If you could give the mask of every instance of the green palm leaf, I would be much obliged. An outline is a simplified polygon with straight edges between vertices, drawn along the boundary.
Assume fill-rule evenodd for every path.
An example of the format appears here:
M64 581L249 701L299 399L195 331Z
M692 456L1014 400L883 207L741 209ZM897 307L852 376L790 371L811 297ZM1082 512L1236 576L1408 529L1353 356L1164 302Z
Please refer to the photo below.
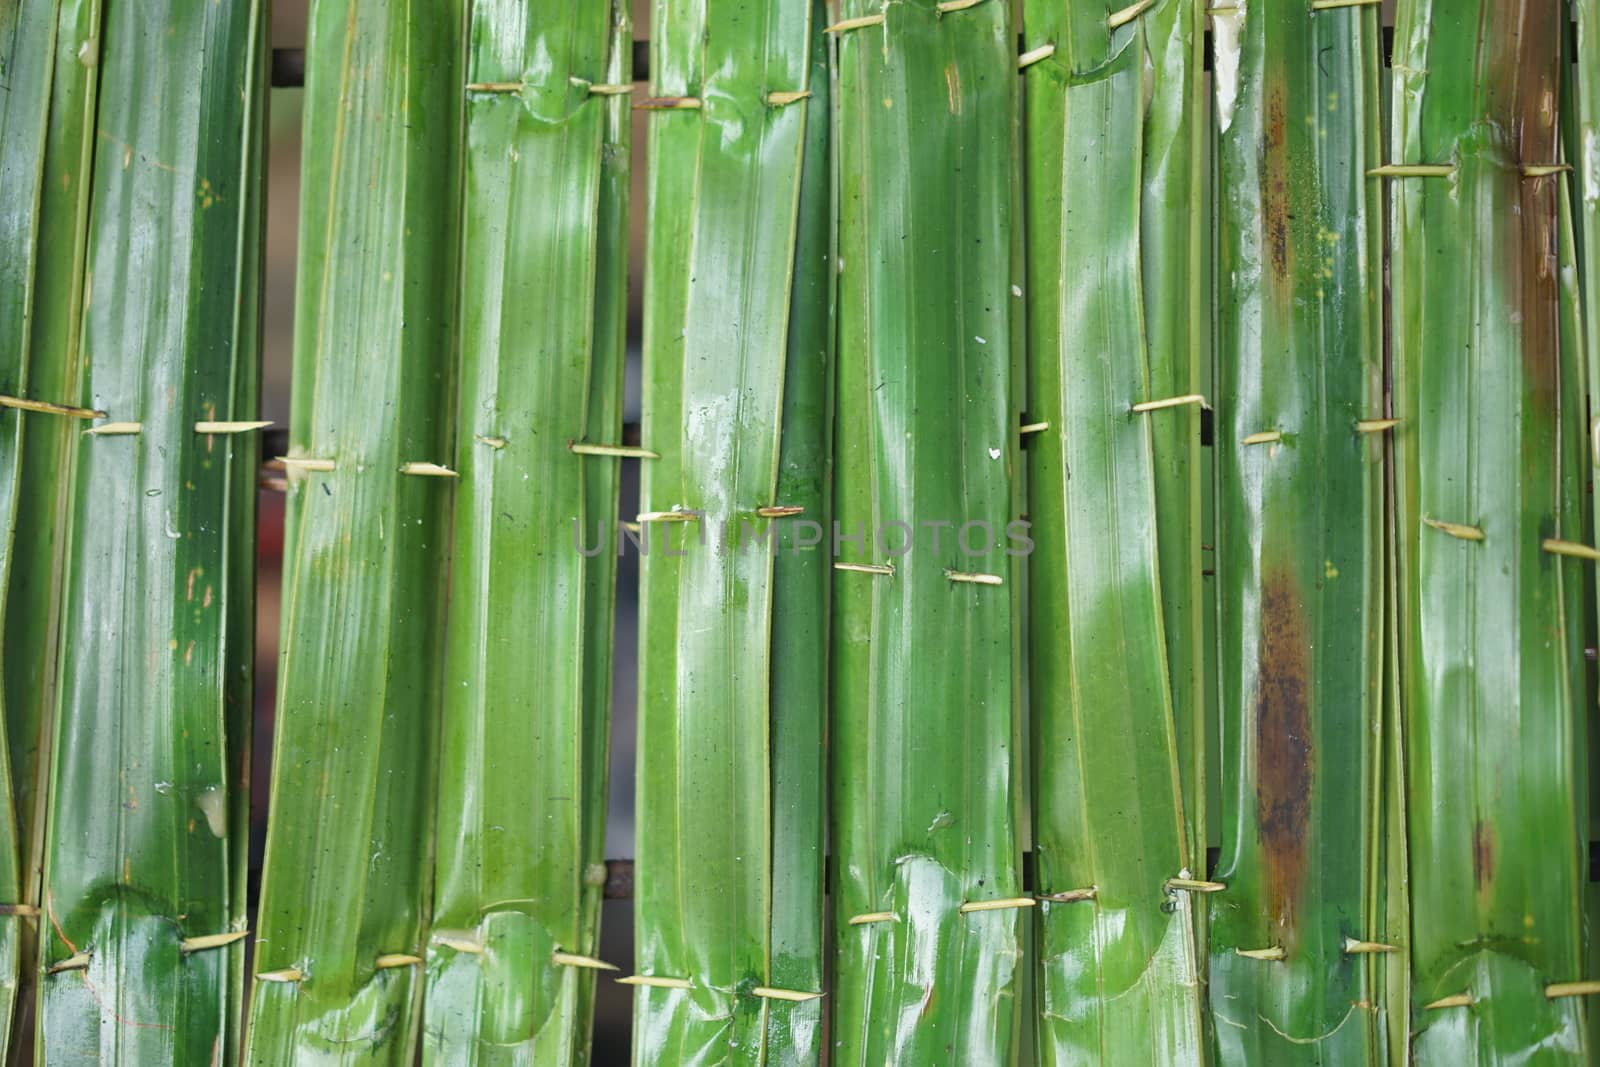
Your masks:
M1563 158L1575 166L1563 205L1562 272L1563 294L1563 348L1580 347L1584 353L1585 383L1591 406L1590 417L1584 429L1592 435L1597 422L1591 405L1600 375L1600 241L1600 1L1574 0L1568 5L1576 23L1576 54L1570 58L1563 100L1566 145ZM1588 934L1587 978L1600 974L1600 938ZM1583 480L1592 484L1595 461L1600 458L1591 436L1583 455ZM1600 998L1590 997L1586 1006L1591 1035L1600 1024ZM1591 922L1600 899L1600 883L1590 882L1586 895ZM1586 541L1593 544L1600 505L1588 514ZM1592 826L1596 780L1589 775L1589 812ZM1584 664L1578 664L1584 675L1593 676ZM1590 590L1594 589L1593 571L1588 576ZM1584 690L1593 701L1593 684ZM1593 628L1586 644L1594 644ZM1589 719L1591 745L1593 717Z
M62 536L70 501L72 454L85 423L80 418L25 414L21 419L20 466L5 599L3 680L6 734L20 856L23 866L23 903L34 908L40 904L48 788L57 676L56 667L66 537ZM31 399L60 403L78 395L82 363L75 357L82 324L83 263L95 135L93 120L100 65L82 60L96 54L101 15L99 0L62 0L58 3L43 173L54 178L43 182L38 208L37 252L30 305L27 392ZM24 928L23 967L16 1038L31 1034L39 920L33 917Z
M600 179L594 347L587 427L591 435L620 441L627 342L630 229L630 160L632 115L626 99L608 107ZM585 884L599 879L605 851L612 694L612 643L618 555L608 550L585 562L585 602L596 606L585 615L588 647L597 651L586 659L589 712L585 717L584 774L587 810L599 814L585 824ZM585 462L585 515L616 517L621 470L615 463ZM613 34L604 81L614 85L633 83L631 8L627 3L613 3ZM582 929L597 930L602 906L601 892L589 892L582 897ZM583 983L577 1016L587 1036L594 1011L596 983ZM587 1040L579 1047L579 1062L587 1062ZM616 521L606 529L609 538L618 537Z
M820 943L804 948L805 927L774 929L774 908L819 911L801 885L774 885L783 863L817 862L821 819L779 821L773 789L811 789L795 730L817 732L818 703L775 691L821 627L824 587L787 567L781 582L764 541L797 518L771 508L815 507L815 486L805 500L778 497L796 481L821 478L821 457L785 452L787 344L816 344L815 309L791 300L806 129L814 121L811 5L781 0L737 0L713 7L698 0L658 0L653 24L650 189L644 353L644 444L661 455L644 466L641 520L649 551L642 562L636 944L640 980L635 999L636 1063L807 1062L818 1055L819 1003L771 1009L772 992L821 993L815 984L783 990L773 955L781 952L785 979L817 976ZM801 375L802 397L819 389ZM822 296L812 285L799 294L809 301ZM802 332L791 339L791 305Z
M825 982L824 935L826 811L826 758L830 561L816 534L830 527L834 325L832 179L829 152L831 92L825 4L813 3L808 102L786 361L776 500L804 509L807 525L780 523L773 578L775 613L772 621L771 744L773 813L769 984L796 991L822 990ZM768 1062L790 1064L818 1062L824 1037L821 1001L768 1000Z
M18 400L34 395L29 345L34 331L32 300L38 271L46 143L58 13L57 0L18 1L0 8L0 82L7 90L0 102L0 393ZM31 956L26 905L38 899L28 875L27 829L31 822L40 697L39 674L18 665L27 662L32 643L25 634L43 629L35 617L24 626L11 624L2 638L5 688L0 694L0 707L7 708L7 744L0 747L0 895L11 907L0 921L0 1050L8 1046L19 983L32 986L23 976ZM30 509L20 508L23 441L27 422L37 418L60 424L62 417L8 409L0 413L0 616L10 623L19 549L25 554L38 535ZM26 610L26 597L17 597L16 604ZM18 712L9 712L13 698Z
M1588 380L1592 388L1600 376L1600 292L1600 206L1600 0L1571 0L1570 7L1576 22L1576 53L1568 86L1576 114L1574 126L1569 135L1574 141L1564 155L1575 166L1575 224L1578 241L1584 252L1580 274L1585 349L1589 359Z
M413 1055L432 844L432 796L441 656L441 607L451 480L440 475L450 460L454 381L455 162L463 86L457 62L464 10L451 0L315 0L310 15L283 621L271 809L265 856L248 1056L254 1063L409 1063Z
M1217 361L1222 717L1222 852L1216 877L1228 886L1212 903L1210 991L1219 1059L1231 1063L1367 1063L1379 1050L1371 961L1405 939L1375 912L1383 700L1383 409L1379 181L1366 173L1379 162L1377 10L1367 6L1315 12L1305 4L1249 5L1218 17L1219 239Z
M838 569L834 576L832 771L835 942L832 1063L1006 1062L1015 1051L1023 937L1019 841L1013 806L1013 595L1007 533L1017 438L1011 379L1013 117L1016 61L1014 29L1004 2L937 4L932 0L848 0L838 10L838 197L840 341L835 436Z
M1069 6L1040 3L1025 7L1027 53L1054 44L1054 54L1027 68L1029 423L1048 424L1028 441L1029 513L1038 547L1030 559L1031 707L1034 725L1034 833L1039 902L1040 1055L1043 1063L1199 1063L1202 1050L1192 896L1168 887L1171 878L1194 879L1185 822L1162 611L1152 421L1191 422L1181 407L1133 411L1153 398L1146 354L1144 264L1154 264L1169 278L1191 248L1187 232L1170 225L1152 227L1147 249L1143 228L1146 103L1154 89L1182 87L1165 77L1154 84L1147 49L1162 42L1180 4L1170 3L1118 28L1105 4L1093 1ZM1179 567L1181 617L1198 620L1186 598L1192 578ZM1180 326L1167 321L1163 336L1170 341ZM1188 657L1199 645L1182 632Z
M1211 298L1205 270L1209 249L1209 220L1203 186L1208 144L1202 66L1203 34L1196 29L1201 6L1192 0L1157 4L1139 18L1149 65L1142 137L1141 271L1149 396L1176 397L1203 393L1201 360L1208 339ZM1207 650L1202 588L1202 407L1190 403L1151 420L1162 611L1190 856L1204 857L1206 844L1207 711L1205 694Z
M1395 179L1392 268L1400 539L1410 870L1413 1052L1418 1063L1488 1063L1536 1055L1540 1062L1584 1062L1589 1048L1580 999L1546 996L1546 986L1580 977L1583 956L1581 720L1571 682L1581 584L1576 562L1548 550L1547 540L1576 540L1583 528L1578 506L1579 356L1559 342L1558 277L1549 257L1558 242L1558 176L1523 170L1556 163L1562 21L1558 5L1486 0L1445 8L1426 0L1402 0L1397 14L1392 164L1441 168Z
M609 132L627 106L626 87L607 78L630 51L625 17L608 4L482 0L473 7L467 80L488 87L468 93L464 192L461 421L440 779L438 857L427 993L427 1060L440 1063L585 1062L603 865L596 825L604 822L604 742L608 695L616 456L575 454L573 447L613 444L620 389L617 340L626 310L613 276L620 238L600 227L625 228L621 187L601 175Z
M77 450L63 592L61 656L44 892L50 932L41 954L39 1041L44 1060L81 1055L132 1062L212 1061L236 1044L243 929L243 839L234 835L235 790L246 777L239 738L250 693L256 446L252 432L199 431L198 422L237 424L254 417L258 326L254 316L260 218L259 129L264 81L264 16L259 4L141 6L116 0L107 4L93 40L101 67L96 152L90 182L80 360L86 369L76 405L103 412Z

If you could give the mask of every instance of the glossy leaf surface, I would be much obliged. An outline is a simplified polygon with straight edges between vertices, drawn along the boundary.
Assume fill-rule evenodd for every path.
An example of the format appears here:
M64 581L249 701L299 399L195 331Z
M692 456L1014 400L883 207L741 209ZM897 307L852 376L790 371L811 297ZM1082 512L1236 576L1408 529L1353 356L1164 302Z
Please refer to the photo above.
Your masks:
M587 425L591 433L609 440L621 440L629 304L632 113L626 104L608 109L602 156L596 277L594 358ZM584 753L586 803L591 811L606 812L610 765L614 605L617 598L618 556L609 550L588 561L585 572L587 601L613 608L586 612L586 634L591 647L605 652L587 657L587 690L593 711L585 718ZM585 514L616 513L622 474L616 464L586 463L585 468ZM614 6L613 35L605 82L619 84L632 82L632 27L627 4ZM605 854L607 818L594 818L586 823L586 855L598 863ZM584 929L595 929L600 921L603 900L597 891L582 896ZM595 1014L596 984L582 984L579 1014L586 1032ZM586 867L586 878L591 880L598 873Z
M37 907L41 898L46 812L56 694L58 645L66 537L62 535L70 502L72 453L84 427L82 419L30 414L22 416L15 525L11 528L4 620L4 709L20 860L23 866L22 903ZM82 61L96 51L85 46L99 37L100 0L65 0L58 4L48 122L44 147L44 181L39 193L36 257L29 301L27 398L58 403L77 396L82 364L75 358L82 324L83 267L95 139L94 112L100 65ZM19 1054L33 1023L36 998L32 995L40 922L36 918L25 924L15 1045Z
M1571 230L1564 232L1562 267L1564 327L1578 329L1585 357L1586 385L1591 392L1600 380L1600 268L1600 190L1600 0L1572 0L1570 7L1576 22L1576 50L1564 99L1573 108L1566 118L1563 159L1574 167L1567 208ZM1585 469L1591 476L1600 454L1593 431L1600 425L1600 412L1592 412L1585 430L1587 444ZM1590 527L1591 535L1600 517L1600 507L1596 507ZM1600 939L1591 937L1591 944L1600 949ZM1591 792L1596 783L1591 776Z
M571 443L615 444L623 305L616 276L626 225L624 190L602 174L607 154L627 151L608 136L627 108L627 96L607 92L630 52L625 16L609 3L479 1L472 10L467 82L503 88L467 92L463 233L462 373L451 591L442 733L436 885L426 1004L426 1060L440 1064L586 1063L593 968L558 964L555 953L594 957L603 866L604 780L618 458L574 454Z
M1219 1061L1243 1064L1370 1062L1378 1051L1372 954L1347 954L1344 942L1404 943L1405 929L1390 930L1375 907L1383 702L1383 430L1371 425L1384 416L1379 179L1366 173L1381 162L1378 104L1378 11L1367 6L1315 12L1305 5L1249 4L1217 18L1219 158L1217 340L1218 583L1221 619L1222 850L1215 878L1228 886L1211 901L1210 997ZM1239 954L1276 948L1284 955L1275 961Z
M772 836L772 899L769 931L770 985L798 991L821 991L825 984L824 928L827 789L826 762L830 559L817 531L829 529L832 510L831 481L834 296L832 182L829 152L831 87L825 4L813 3L808 100L783 391L782 430L775 501L802 509L805 522L783 521L775 532L778 553L774 561L771 682ZM767 1001L768 1063L819 1063L824 1033L825 1001Z
M774 640L801 640L786 625L821 618L822 590L819 584L776 586L770 539L796 518L758 516L759 509L805 505L778 496L783 455L784 396L800 192L810 101L812 5L788 0L742 0L713 6L697 0L657 0L652 28L651 134L645 303L643 440L661 458L646 462L640 494L647 553L642 560L636 957L639 976L688 981L688 988L636 988L634 1058L640 1064L815 1062L821 1005L815 1001L774 1011L756 989L777 988L771 927L774 903L774 716L808 709L778 700L772 687L784 660ZM784 843L785 862L816 853L817 841ZM693 521L669 521L674 512L693 511Z
M421 956L431 878L433 785L442 652L442 603L452 479L401 471L409 464L450 465L454 400L456 154L463 85L457 61L464 10L453 0L314 0L310 13L281 651L270 819L266 845L248 1051L252 1063L411 1063L420 1012Z
M1166 398L1205 393L1201 363L1210 330L1211 296L1205 269L1211 226L1203 182L1209 146L1202 75L1204 34L1197 29L1201 6L1188 0L1158 4L1139 17L1148 63L1141 154L1140 267L1149 397ZM1207 839L1206 664L1214 649L1205 641L1202 586L1202 408L1191 404L1169 410L1151 422L1162 613L1190 856L1203 856Z
M248 722L253 654L256 443L253 434L197 434L199 421L244 421L255 417L258 325L255 315L260 219L259 130L264 82L264 14L259 5L142 4L113 0L105 5L96 35L100 88L84 262L82 322L77 354L85 372L73 405L102 412L77 449L67 542L44 898L48 929L40 955L39 1053L46 1062L81 1056L113 1062L205 1062L233 1054L237 1047L242 939L216 946L184 942L244 931L243 842L231 817L245 774L240 729Z
M44 164L58 12L56 0L19 1L0 7L0 81L8 89L0 102L0 393L13 397L31 396L30 354L33 325L32 299L38 267ZM14 766L10 730L0 755L0 897L12 904L25 904L30 897L24 845L29 821L39 699L38 673L14 667L9 640L0 637L7 684L0 698L10 723L9 702L15 695L19 721L35 725L16 730L20 759ZM10 594L16 572L18 547L26 549L36 535L38 523L19 502L22 495L22 444L29 415L12 408L0 413L0 618L11 619ZM0 919L0 1049L8 1046L18 989L34 924L19 914ZM19 810L18 783L30 794L26 811ZM18 640L18 651L26 657L28 641ZM29 530L18 538L18 524L27 524ZM7 629L21 631L20 621Z
M835 129L838 156L839 345L835 432L836 564L881 570L835 570L833 592L832 839L835 943L831 1063L1005 1063L1016 1050L1025 920L1015 902L993 910L961 911L963 903L1014 902L1021 896L1020 847L1013 806L1013 586L1008 531L1017 436L1011 384L1013 112L1016 100L1016 37L1006 4L991 0L940 13L933 0L850 0L837 8L838 83Z
M1582 895L1582 720L1571 684L1581 564L1543 550L1544 539L1582 536L1574 431L1581 423L1577 353L1560 345L1557 272L1559 175L1524 175L1523 168L1556 162L1562 17L1559 5L1503 0L1444 5L1426 0L1401 0L1397 16L1391 163L1449 166L1449 175L1393 180L1392 284L1399 497L1410 873L1413 1055L1417 1064L1485 1064L1532 1058L1543 1063L1584 1063L1590 1055L1581 999L1545 997L1547 984L1574 980L1583 962ZM1437 1006L1439 999L1466 995L1470 1006Z
M1038 877L1039 1050L1042 1063L1200 1063L1200 996L1191 895L1167 890L1169 878L1192 878L1163 617L1152 421L1190 422L1183 410L1133 411L1152 396L1144 312L1145 264L1169 270L1191 251L1187 234L1162 225L1143 230L1147 102L1158 88L1147 53L1182 6L1169 2L1114 30L1105 4L1068 4L1029 4L1025 9L1026 45L1056 44L1055 54L1027 69L1029 423L1048 423L1028 440L1029 510L1036 549L1029 559L1030 704L1034 733L1034 838ZM1190 590L1186 579L1173 597L1181 605Z
M70 456L85 424L77 418L25 417L20 420L18 494L27 498L26 507L19 502L9 550L14 561L7 574L4 678L5 721L19 831L23 842L30 900L36 903L41 879L45 804L39 802L49 778L49 750L55 700L55 667L65 538L57 535L64 523L70 488ZM98 39L100 0L67 0L59 4L43 171L62 176L40 188L32 295L27 304L29 352L25 374L27 398L58 403L77 394L80 362L72 357L80 334L84 250L94 138L93 114L100 67L80 61L87 40Z
M1569 9L1575 21L1575 53L1570 55L1563 99L1563 160L1573 166L1563 203L1564 225L1561 248L1563 319L1562 346L1581 345L1584 355L1585 385L1590 404L1589 417L1583 428L1582 479L1592 487L1595 467L1600 458L1595 431L1600 425L1600 413L1593 410L1595 385L1600 381L1600 244L1600 0L1570 0ZM1591 835L1600 780L1593 772L1593 741L1598 723L1593 670L1577 663L1586 679L1589 712L1588 721L1590 752L1587 776ZM1586 977L1600 972L1600 939L1591 927L1600 895L1600 883L1591 880L1585 895L1590 926L1587 942ZM1584 541L1594 545L1600 512L1592 493ZM1594 1035L1600 1025L1600 999L1589 997L1586 1004L1589 1033ZM1597 644L1593 605L1586 613L1590 624L1584 644ZM1587 575L1591 597L1596 589L1594 571Z

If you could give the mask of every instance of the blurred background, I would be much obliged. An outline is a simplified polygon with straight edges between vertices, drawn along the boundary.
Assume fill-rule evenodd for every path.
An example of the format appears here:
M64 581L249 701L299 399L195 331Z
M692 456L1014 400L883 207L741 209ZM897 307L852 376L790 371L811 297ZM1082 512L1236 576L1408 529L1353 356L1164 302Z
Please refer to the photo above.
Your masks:
M275 87L270 96L267 190L267 249L262 397L263 418L287 427L291 379L303 90ZM260 500L256 701L252 794L251 907L258 889L267 811L277 672L284 495L264 490ZM634 773L638 575L637 556L629 554L619 561L615 641L610 792L607 840L608 858L632 858L634 835ZM634 113L632 243L625 422L639 422L640 310L646 136L640 113ZM598 1066L628 1062L632 1000L628 988L603 979L598 983L593 1061ZM630 900L607 900L603 911L600 956L631 973L633 954ZM274 0L272 47L301 49L305 44L307 0ZM621 515L638 513L637 464L623 464ZM634 0L634 33L639 40L649 39L650 0Z

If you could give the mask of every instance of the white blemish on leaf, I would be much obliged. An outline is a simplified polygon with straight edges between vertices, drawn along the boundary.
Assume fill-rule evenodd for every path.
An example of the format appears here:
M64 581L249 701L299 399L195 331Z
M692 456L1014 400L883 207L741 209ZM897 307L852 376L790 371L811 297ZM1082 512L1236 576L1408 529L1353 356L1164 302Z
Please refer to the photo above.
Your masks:
M201 792L195 799L196 806L200 808L206 819L208 827L214 836L220 839L226 836L226 801L224 792L220 788L212 787Z
M1214 74L1216 89L1216 102L1219 131L1226 132L1231 125L1239 90L1239 68L1241 48L1240 35L1246 15L1246 0L1236 0L1233 10L1213 14Z

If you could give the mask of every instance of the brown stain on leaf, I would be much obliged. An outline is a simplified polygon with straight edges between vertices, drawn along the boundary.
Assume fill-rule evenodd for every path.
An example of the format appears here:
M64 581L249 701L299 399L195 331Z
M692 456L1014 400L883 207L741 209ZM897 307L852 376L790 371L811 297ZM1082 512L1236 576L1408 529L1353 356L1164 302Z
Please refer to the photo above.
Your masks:
M1315 756L1310 711L1312 696L1309 644L1305 617L1293 574L1285 568L1267 571L1263 581L1256 707L1257 823L1265 864L1265 887L1270 918L1280 927L1287 948L1294 925L1294 912L1305 874Z
M1496 836L1492 824L1485 820L1478 820L1474 826L1472 847L1473 853L1473 867L1475 888L1480 894L1489 888L1494 878L1497 846Z
M1290 269L1290 224L1293 210L1289 195L1287 129L1287 106L1282 83L1275 80L1267 95L1265 139L1262 174L1264 235L1274 278L1281 282L1288 281Z
M1487 118L1509 132L1518 166L1550 165L1559 161L1558 108L1561 59L1560 46L1566 20L1560 5L1516 0L1498 0L1489 8L1489 31L1483 36L1490 87L1486 102ZM1560 397L1558 223L1560 175L1535 178L1514 174L1520 211L1508 221L1517 243L1516 276L1508 284L1508 294L1519 303L1523 363L1531 396L1540 410L1554 410Z

